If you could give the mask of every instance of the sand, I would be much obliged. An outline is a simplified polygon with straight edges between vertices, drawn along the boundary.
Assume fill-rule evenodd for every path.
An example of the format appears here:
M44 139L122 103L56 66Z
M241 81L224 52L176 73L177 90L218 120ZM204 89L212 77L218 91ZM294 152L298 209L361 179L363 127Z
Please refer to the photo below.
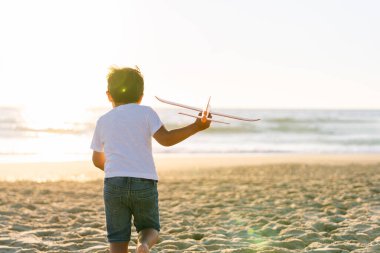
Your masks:
M158 163L160 177L159 190L162 229L159 243L153 248L152 252L288 252L380 252L380 164L378 158L338 156L320 156L310 157L304 156L297 159L276 157L260 162L258 158L206 157L195 157L188 161L181 159L166 159L166 168L162 167L165 159ZM25 181L0 181L0 252L107 252L107 244L105 236L105 222L102 193L102 179L88 181L43 181L39 182ZM130 249L132 253L135 246L136 232L133 232ZM2 166L0 171L7 167Z

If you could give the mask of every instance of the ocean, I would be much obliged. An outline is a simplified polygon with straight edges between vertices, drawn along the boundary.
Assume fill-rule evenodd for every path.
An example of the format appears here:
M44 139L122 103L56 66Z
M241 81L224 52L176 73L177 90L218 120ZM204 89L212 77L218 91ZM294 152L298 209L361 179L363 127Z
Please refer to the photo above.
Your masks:
M259 118L262 120L254 123L214 117L231 123L229 125L212 123L211 128L204 132L200 133L181 143L171 147L162 147L153 140L153 150L155 154L258 154L281 153L337 153L341 154L360 153L380 153L380 110L267 110L245 109L214 109L216 111L248 117ZM74 161L89 160L91 156L90 143L97 118L109 110L109 108L93 108L72 114L72 118L65 116L62 120L56 119L49 121L49 116L45 115L45 119L39 122L40 117L33 118L33 114L26 115L23 108L7 107L0 107L0 162L5 163L11 162ZM186 110L168 109L155 109L168 129L178 128L192 122L192 118L177 114L181 111L186 113Z

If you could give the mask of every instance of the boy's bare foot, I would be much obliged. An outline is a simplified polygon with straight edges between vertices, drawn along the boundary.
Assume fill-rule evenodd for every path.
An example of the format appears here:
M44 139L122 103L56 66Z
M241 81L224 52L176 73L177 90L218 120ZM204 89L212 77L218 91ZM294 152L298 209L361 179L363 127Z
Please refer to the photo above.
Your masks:
M150 251L149 249L158 241L158 237L159 233L157 230L150 228L142 230L139 232L137 248L136 249L136 253L149 253Z
M151 252L149 250L149 246L145 243L141 244L136 248L136 253L147 253Z

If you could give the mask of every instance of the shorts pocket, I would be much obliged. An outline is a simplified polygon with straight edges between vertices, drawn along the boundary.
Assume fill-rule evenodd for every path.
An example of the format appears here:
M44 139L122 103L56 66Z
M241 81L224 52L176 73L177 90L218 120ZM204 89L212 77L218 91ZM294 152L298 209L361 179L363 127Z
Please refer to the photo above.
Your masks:
M121 177L114 177L110 178L105 178L104 181L104 188L105 192L115 192L122 191L127 189L125 178Z
M151 185L150 188L148 188L140 190L134 192L134 196L138 199L146 199L157 198L158 196L157 186L155 185Z

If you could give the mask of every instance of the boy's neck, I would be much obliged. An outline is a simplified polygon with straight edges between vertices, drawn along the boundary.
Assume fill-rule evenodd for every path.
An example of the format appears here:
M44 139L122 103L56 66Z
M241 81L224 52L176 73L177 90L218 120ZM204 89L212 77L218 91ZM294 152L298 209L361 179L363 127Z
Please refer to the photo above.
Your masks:
M122 105L131 104L140 104L136 102L132 102L130 103L112 103L113 107L114 108Z

